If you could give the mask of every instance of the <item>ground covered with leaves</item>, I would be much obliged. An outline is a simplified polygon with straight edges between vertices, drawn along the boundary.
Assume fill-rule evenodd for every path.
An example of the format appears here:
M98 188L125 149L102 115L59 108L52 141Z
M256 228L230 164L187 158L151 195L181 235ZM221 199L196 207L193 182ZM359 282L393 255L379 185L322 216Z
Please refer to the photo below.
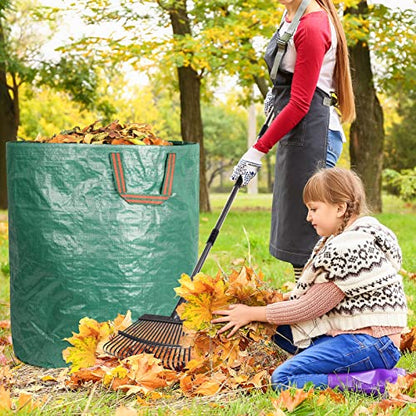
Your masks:
M146 352L120 360L104 352L103 345L120 330L127 328L132 324L130 314L117 316L113 321L99 322L87 317L80 320L78 332L66 339L72 345L63 351L63 356L70 367L61 369L41 369L20 363L12 354L9 320L0 321L0 414L26 413L35 414L114 414L120 416L155 414L252 414L267 416L277 416L287 414L320 414L317 409L324 407L326 412L333 406L348 406L348 412L335 414L368 415L391 415L415 409L416 374L408 374L387 387L387 394L367 400L329 389L317 391L312 388L290 389L275 393L270 389L270 373L288 356L268 340L275 329L272 325L261 323L253 323L240 330L231 338L217 333L221 325L211 323L214 311L236 302L251 305L262 305L283 300L282 292L273 290L264 282L262 274L244 266L226 275L221 272L214 276L200 273L192 279L184 274L176 293L187 301L178 309L186 332L181 342L193 352L181 372L167 367L165 362ZM402 337L402 350L416 352L416 327ZM259 404L251 410L238 410L240 402L251 396ZM75 408L78 400L83 407L68 413L68 407ZM268 405L259 405L265 397Z

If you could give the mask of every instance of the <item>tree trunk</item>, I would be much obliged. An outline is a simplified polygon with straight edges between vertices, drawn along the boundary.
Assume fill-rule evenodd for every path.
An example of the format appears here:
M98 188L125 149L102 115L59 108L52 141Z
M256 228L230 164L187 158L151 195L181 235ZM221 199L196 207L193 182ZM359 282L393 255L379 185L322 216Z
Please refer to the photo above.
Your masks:
M375 212L381 212L382 208L381 193L381 182L383 158L383 146L385 134L383 123L383 112L374 87L369 48L367 42L359 41L353 46L349 47L351 62L353 86L355 97L357 116L350 129L350 150L351 166L360 176L364 183L370 208ZM369 13L366 1L361 1L357 9L349 9L348 13L358 15Z
M0 209L7 209L8 205L6 167L6 141L16 140L18 125L18 116L16 113L16 104L10 94L6 76L6 68L3 62L0 65ZM5 50L3 28L0 19L0 52Z
M270 85L270 83L263 77L254 77L255 83L257 86L263 98L265 98L269 89Z
M203 130L201 112L200 97L201 81L197 72L191 67L182 66L177 68L179 83L181 113L180 117L181 121L181 131L182 139L187 142L197 142L200 146L200 176L199 180L200 186L200 212L211 212L208 189L206 178L205 153L203 138ZM191 35L191 30L189 18L187 13L185 0L181 0L174 3L173 8L169 9L169 13L174 35L178 35L182 36L187 34Z

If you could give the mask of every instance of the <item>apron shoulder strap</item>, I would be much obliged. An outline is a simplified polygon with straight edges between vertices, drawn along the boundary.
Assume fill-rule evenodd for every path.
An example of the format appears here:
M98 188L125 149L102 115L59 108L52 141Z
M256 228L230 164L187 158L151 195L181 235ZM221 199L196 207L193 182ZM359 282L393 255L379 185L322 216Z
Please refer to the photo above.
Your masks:
M286 51L288 42L291 38L295 32L299 24L300 20L309 4L311 0L302 0L301 4L300 4L292 21L287 29L282 36L277 36L277 45L278 49L274 60L272 69L270 73L270 77L273 82L276 78L280 63ZM282 25L283 23L287 12L285 12L282 19Z

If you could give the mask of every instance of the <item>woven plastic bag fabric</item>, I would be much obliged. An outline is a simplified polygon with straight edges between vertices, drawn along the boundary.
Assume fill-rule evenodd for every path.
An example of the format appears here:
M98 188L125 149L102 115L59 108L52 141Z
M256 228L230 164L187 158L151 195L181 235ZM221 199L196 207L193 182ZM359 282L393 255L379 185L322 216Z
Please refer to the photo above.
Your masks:
M198 257L199 191L199 145L190 143L176 143L172 146L129 146L9 142L6 149L9 204L9 228L11 320L13 344L16 356L23 362L42 367L63 367L62 350L70 345L63 339L78 331L79 320L87 316L101 322L115 318L119 314L131 309L133 320L145 313L170 315L177 301L174 290L182 273L191 273Z

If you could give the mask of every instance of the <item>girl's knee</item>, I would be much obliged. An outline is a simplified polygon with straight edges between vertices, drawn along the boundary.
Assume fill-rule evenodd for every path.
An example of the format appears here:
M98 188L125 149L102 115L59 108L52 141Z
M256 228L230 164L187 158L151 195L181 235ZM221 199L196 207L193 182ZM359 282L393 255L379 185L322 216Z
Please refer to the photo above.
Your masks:
M271 377L272 388L275 390L279 390L288 388L289 384L289 374L280 367L278 367L273 373Z

